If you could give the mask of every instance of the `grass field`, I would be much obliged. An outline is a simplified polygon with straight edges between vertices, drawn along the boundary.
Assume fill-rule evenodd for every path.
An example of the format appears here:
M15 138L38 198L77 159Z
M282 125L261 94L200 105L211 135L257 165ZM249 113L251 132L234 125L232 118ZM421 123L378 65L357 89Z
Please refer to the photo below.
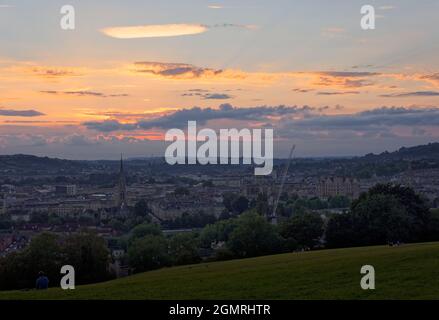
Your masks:
M0 292L0 299L439 299L439 243L426 243L393 247L386 246L318 251L277 255L248 259L169 268L150 272L95 285L78 286L76 290L64 291L60 289L50 289L44 292L26 291ZM366 291L360 289L360 267L367 264L374 265L376 273L376 290Z

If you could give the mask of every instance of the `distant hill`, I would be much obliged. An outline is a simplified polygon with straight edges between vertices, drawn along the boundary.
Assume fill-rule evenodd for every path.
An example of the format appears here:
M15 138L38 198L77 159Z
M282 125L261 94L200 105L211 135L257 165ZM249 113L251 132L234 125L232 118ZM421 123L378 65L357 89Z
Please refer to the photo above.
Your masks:
M93 163L85 161L76 161L53 158L19 154L17 155L0 155L0 173L14 172L26 174L33 174L52 172L66 173L73 171L77 172L90 167Z
M37 169L41 167L48 167L48 166L56 168L69 167L77 167L78 165L76 162L54 158L45 157L41 157L30 155L16 154L18 155L4 155L0 156L0 163L1 169L14 168L28 168Z
M56 288L45 291L22 291L0 292L0 299L140 299L169 299L173 300L186 299L439 299L439 293L437 259L439 252L439 243L427 243L405 245L398 247L383 246L315 251L268 256L256 258L221 262L205 263L196 265L166 268L98 284L79 286L74 290L63 290ZM377 276L377 290L361 290L360 285L360 267L367 264L374 266Z
M398 150L394 152L387 152L387 151L377 155L375 154L368 154L362 158L378 160L379 158L383 159L396 160L408 160L431 159L439 159L439 143L435 143L431 143L426 145L422 145L411 147L403 147Z
M19 154L17 155L0 155L0 173L21 173L25 174L34 173L60 173L79 172L83 170L104 170L113 172L118 170L119 164L119 160L98 160L94 161L76 160L70 160ZM333 161L337 162L342 161L355 163L372 162L378 163L382 161L388 162L394 160L411 160L430 159L439 160L439 143L430 143L430 144L411 147L407 148L403 147L394 152L384 152L380 154L368 154L362 157L344 158L318 158L302 159L305 163L320 165L319 162L324 162L329 166L333 165ZM165 165L163 158L149 158L138 157L124 160L128 168L144 168L149 164L161 164ZM176 172L191 170L191 166L175 166L171 169ZM213 170L215 166L197 166L197 170ZM275 164L279 165L285 162L285 159L275 159ZM223 170L223 166L217 166L217 169Z

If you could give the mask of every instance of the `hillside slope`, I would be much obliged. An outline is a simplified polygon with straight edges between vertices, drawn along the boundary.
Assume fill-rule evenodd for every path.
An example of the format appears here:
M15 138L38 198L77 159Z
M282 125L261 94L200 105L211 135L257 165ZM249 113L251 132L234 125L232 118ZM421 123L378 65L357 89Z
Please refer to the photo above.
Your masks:
M380 159L385 160L394 160L407 159L411 160L420 159L439 159L439 142L431 143L424 145L420 145L412 147L403 147L396 151L392 152L384 152L376 155L372 154L367 155L363 158L370 160L372 159L376 160Z
M381 246L377 247L343 249L287 254L240 260L211 263L165 269L146 273L95 285L80 286L74 291L63 291L59 289L51 289L44 292L29 291L25 292L0 292L0 299L435 299L439 298L439 243L427 243L392 247ZM360 267L367 264L374 265L376 272L376 291L364 291L360 289Z

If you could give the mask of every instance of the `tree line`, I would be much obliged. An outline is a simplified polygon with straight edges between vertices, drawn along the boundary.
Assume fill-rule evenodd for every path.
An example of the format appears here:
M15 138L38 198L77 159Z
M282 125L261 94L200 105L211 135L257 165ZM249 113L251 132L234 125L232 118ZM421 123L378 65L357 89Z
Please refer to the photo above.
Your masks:
M65 237L61 237L52 233L43 233L33 238L29 245L24 249L18 252L14 252L0 258L0 290L6 290L34 288L36 277L41 270L49 277L51 286L59 286L61 277L60 270L63 265L72 265L75 269L75 276L76 284L85 284L103 281L110 279L112 275L108 272L109 254L106 243L104 239L92 233L87 232Z
M305 205L287 217L281 217L279 225L271 225L264 216L267 206L261 198L251 205L239 197L227 200L229 208L239 211L246 205L250 208L238 215L233 215L229 218L220 220L206 226L200 231L181 234L168 238L162 235L156 228L154 234L144 231L151 227L143 225L134 229L127 247L130 264L138 272L154 268L176 264L189 264L201 261L204 253L213 251L213 255L207 255L208 260L219 260L250 257L287 252L329 248L336 248L418 242L435 241L439 240L439 212L430 209L427 201L408 187L390 184L379 184L362 194L359 199L352 202L349 209L345 213L322 214L307 210ZM334 203L346 203L344 199L334 199ZM144 230L143 234L138 230Z
M398 185L381 184L372 188L352 203L349 210L340 214L323 214L308 210L298 210L287 217L280 217L280 223L274 226L268 222L265 215L268 205L262 196L251 204L242 199L230 199L229 206L237 212L248 206L244 212L211 223L197 231L165 235L159 225L146 221L136 226L126 235L117 239L118 245L126 250L125 263L135 273L176 265L194 264L199 262L251 257L297 251L321 249L417 242L439 241L439 212L429 209L428 202L410 188ZM0 259L0 289L15 289L32 287L37 273L42 270L58 284L60 266L67 263L76 267L78 284L97 282L111 277L108 271L109 254L105 241L96 235L85 233L64 237L59 237L52 234L43 234L34 238L28 247L21 252L10 254ZM138 208L140 212L145 212L145 208Z

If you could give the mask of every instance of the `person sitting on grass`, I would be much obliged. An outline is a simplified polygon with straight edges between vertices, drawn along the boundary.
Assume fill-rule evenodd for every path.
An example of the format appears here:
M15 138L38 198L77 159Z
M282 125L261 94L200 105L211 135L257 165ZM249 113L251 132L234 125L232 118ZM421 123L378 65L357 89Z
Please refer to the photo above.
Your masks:
M43 271L40 271L38 275L38 277L36 281L36 289L39 290L43 290L48 289L49 281L49 280L45 275Z

